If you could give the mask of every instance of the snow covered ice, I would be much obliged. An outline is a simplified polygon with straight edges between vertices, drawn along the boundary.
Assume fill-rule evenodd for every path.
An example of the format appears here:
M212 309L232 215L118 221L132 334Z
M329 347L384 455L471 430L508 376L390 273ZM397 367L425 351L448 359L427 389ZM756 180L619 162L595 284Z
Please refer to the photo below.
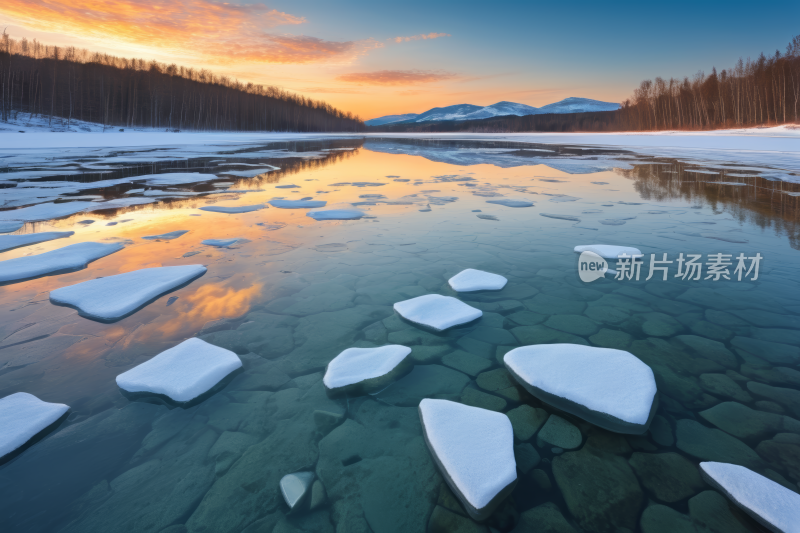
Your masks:
M196 338L191 338L161 353L151 359L117 376L116 381L119 387L130 393L145 392L166 395L174 401L183 403L191 401L209 391L233 371L241 367L242 363L238 356L234 353Z
M151 240L170 240L178 238L187 233L190 230L177 230L175 231L157 235L145 236L141 237L144 239Z
M396 345L388 345L374 348L348 348L335 357L328 365L323 380L324 385L331 391L343 394L361 394L373 392L383 389L410 368L410 361L408 357L412 350L406 346Z
M527 390L542 401L611 431L630 434L643 434L648 428L657 407L655 379L651 368L629 352L607 348L592 347L574 344L541 344L513 349L504 356L504 364L515 379Z
M714 462L700 462L700 471L706 482L726 496L735 504L758 522L772 531L780 533L800 533L800 494L793 491L745 467L733 464Z
M243 239L237 238L230 239L209 239L201 241L201 244L217 247L224 248L230 247L238 242Z
M43 242L72 236L74 232L69 231L65 232L47 232L26 234L14 235L0 235L0 252L8 251L20 247L36 244Z
M297 505L301 503L306 495L309 494L315 475L313 472L298 472L296 473L288 474L280 480L280 489L284 500L290 509L294 509Z
M313 218L316 220L345 220L358 219L364 216L366 214L359 210L336 209L334 210L310 211L306 213L306 216Z
M397 313L411 322L432 328L437 331L442 331L458 325L467 323L480 318L483 314L481 310L472 307L456 298L434 294L430 294L395 303L393 307Z
M266 208L267 206L263 204L255 204L257 205L225 207L227 206L206 206L199 208L201 210L218 213L235 214L246 213L260 210Z
M9 282L23 280L45 275L77 270L84 268L91 262L123 249L124 245L117 243L106 243L84 242L63 247L49 252L0 261L0 282Z
M642 252L638 248L614 245L594 244L596 245L583 245L575 246L574 249L575 253L580 253L588 251L596 254L605 259L616 259L624 254L630 257L638 256L642 256Z
M134 312L155 298L203 275L206 271L206 267L199 265L160 267L143 269L107 277L86 281L78 284L57 289L50 292L51 302L76 308L82 316L99 321L116 321Z
M55 422L65 413L69 410L69 406L62 404L45 402L30 394L22 392L18 392L0 399L0 449L0 459L21 447L37 434Z
M517 208L530 207L534 205L534 203L526 200L506 199L498 199L494 200L487 200L486 203L493 204L502 205L508 207Z
M94 208L98 205L92 202L78 201L57 203L47 203L0 212L0 222L15 220L29 222L42 221L65 217L70 215L84 211L90 208Z
M7 233L11 233L16 231L20 229L24 225L24 221L5 221L0 223L0 234Z
M284 209L315 208L324 207L327 203L326 201L308 200L291 200L278 199L269 201L269 204L273 207Z
M500 275L473 269L465 269L458 274L450 278L448 282L452 289L458 292L467 292L485 290L500 290L506 285L507 279Z
M513 447L514 439L511 422L505 414L449 401L425 398L419 403L419 411L425 440L439 470L470 516L476 520L486 519L513 489L517 482L516 463Z

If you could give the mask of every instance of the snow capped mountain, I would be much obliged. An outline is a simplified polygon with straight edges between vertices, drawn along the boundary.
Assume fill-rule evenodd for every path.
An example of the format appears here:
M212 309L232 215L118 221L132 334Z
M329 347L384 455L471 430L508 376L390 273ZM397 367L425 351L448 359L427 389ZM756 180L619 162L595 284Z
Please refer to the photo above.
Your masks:
M619 108L620 104L599 101L585 98L570 97L561 101L538 108L522 104L504 101L484 107L467 104L461 104L432 109L420 114L391 115L364 121L367 126L375 126L396 123L415 123L439 121L453 121L472 120L511 115L521 116L539 114L558 114L600 111L612 111Z
M570 97L561 101L543 106L539 110L540 113L560 114L602 111L613 111L620 108L620 104L599 101L585 98L574 97Z

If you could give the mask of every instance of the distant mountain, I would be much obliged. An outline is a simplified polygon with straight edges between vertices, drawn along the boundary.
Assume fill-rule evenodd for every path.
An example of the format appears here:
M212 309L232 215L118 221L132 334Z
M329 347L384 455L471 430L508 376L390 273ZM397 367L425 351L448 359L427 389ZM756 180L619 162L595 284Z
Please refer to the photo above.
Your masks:
M390 115L364 121L367 126L376 126L388 124L415 123L438 121L458 121L483 119L498 116L514 115L519 116L542 114L558 114L600 111L612 111L619 108L620 104L605 102L583 98L570 97L558 102L538 108L522 104L504 101L484 107L468 104L461 104L432 109L420 114Z

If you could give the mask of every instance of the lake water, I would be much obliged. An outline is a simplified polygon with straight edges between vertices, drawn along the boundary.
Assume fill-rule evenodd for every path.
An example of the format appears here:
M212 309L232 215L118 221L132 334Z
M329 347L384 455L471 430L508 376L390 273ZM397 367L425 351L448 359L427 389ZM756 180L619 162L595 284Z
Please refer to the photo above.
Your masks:
M68 416L0 467L0 528L5 532L313 532L614 531L760 531L758 524L701 481L697 465L704 459L741 464L800 492L800 289L797 276L800 185L770 179L770 169L650 157L633 151L500 143L340 139L335 141L206 150L199 153L122 152L59 154L58 166L28 160L22 166L40 179L70 183L174 171L215 173L213 181L167 190L155 203L72 215L63 219L28 224L16 233L74 230L74 236L4 252L2 260L40 253L78 242L124 242L125 248L78 271L0 286L0 397L22 391L71 407ZM635 437L610 433L537 400L516 384L502 365L503 354L518 346L545 343L574 343L628 350L653 368L659 391L659 411L648 433ZM519 482L511 495L483 525L470 520L439 474L423 439L417 406L422 398L443 398L513 414ZM127 398L117 388L115 377L193 335L236 352L245 367L200 403L181 408L156 397ZM206 275L110 325L80 317L74 309L52 305L47 294L53 289L146 267L206 264ZM321 380L328 362L346 348L399 344L411 347L415 370L377 394L339 399L328 398ZM438 334L424 330L396 316L393 303L430 293L454 296L484 312L479 321ZM574 246L597 243L636 246L646 255L640 279L580 281ZM276 198L315 199L364 211L367 216L353 221L315 221L302 209L268 209L233 215L200 211L198 207L262 204ZM570 451L542 440L526 405L566 419L580 431L581 443ZM315 471L314 508L290 513L278 487L284 474ZM454 293L446 280L468 267L508 277L508 285L498 292ZM79 193L97 200L142 197L143 186L134 182ZM700 281L676 277L678 255L699 254L704 268ZM729 279L707 279L709 255L730 254ZM650 253L673 260L665 282L658 271L647 281ZM737 280L738 255L762 257L757 269ZM266 165L280 168L250 179L226 173ZM203 246L202 239L243 238L230 249ZM487 202L508 198L531 200L533 207L513 208ZM189 229L174 241L150 241L141 237ZM204 193L166 199L174 193Z

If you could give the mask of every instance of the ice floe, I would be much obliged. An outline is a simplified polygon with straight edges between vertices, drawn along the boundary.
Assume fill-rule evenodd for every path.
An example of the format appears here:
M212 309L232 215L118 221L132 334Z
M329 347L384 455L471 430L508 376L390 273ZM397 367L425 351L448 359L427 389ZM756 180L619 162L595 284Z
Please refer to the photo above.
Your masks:
M242 206L234 206L230 207L210 205L199 208L201 210L212 212L231 214L235 214L251 212L266 208L267 206L263 204L254 204L256 205Z
M408 357L412 349L401 345L388 345L375 348L350 348L345 350L328 363L323 382L327 389L333 392L344 394L361 394L380 391L411 368L411 361Z
M30 394L22 392L18 392L0 399L0 449L0 458L4 457L18 449L43 430L55 422L70 409L67 405L45 402Z
M116 321L134 312L159 296L201 276L206 272L206 267L199 265L176 266L148 268L88 281L50 291L50 300L55 304L77 308L81 316L100 321Z
M316 220L346 220L359 219L366 215L364 212L359 210L337 209L332 210L312 211L307 212L306 216L310 217Z
M500 290L506 285L507 279L500 275L473 269L466 269L449 279L448 283L456 292L467 292L485 290Z
M499 199L497 200L487 200L486 203L501 205L508 207L516 208L529 207L535 205L531 202L526 200L504 199Z
M116 381L119 387L130 393L146 392L165 395L174 401L183 403L191 401L209 391L229 374L242 366L242 362L235 353L197 338L191 338L157 355L151 359L117 376Z
M314 472L298 472L286 475L280 480L280 489L284 500L290 509L294 509L303 502L305 498L310 492L315 476Z
M153 174L134 177L131 181L144 181L146 184L155 186L160 185L164 186L193 184L217 179L216 174L188 173L167 173L163 174Z
M175 231L157 235L145 236L141 238L151 240L170 240L178 238L187 233L190 230L177 230Z
M89 208L96 207L97 203L82 201L74 202L52 203L46 203L23 208L5 211L0 212L0 221L5 221L16 220L28 222L41 221L65 217L85 210Z
M588 251L596 254L605 259L617 259L623 254L630 257L643 255L639 249L632 247L621 246L613 245L595 244L593 245L583 245L575 246L573 250L577 253L580 253Z
M631 353L620 350L572 344L542 344L517 348L504 355L505 366L521 385L540 400L611 431L630 434L642 434L647 430L657 407L656 384L652 369Z
M514 438L511 422L505 414L449 401L425 398L419 403L419 411L425 440L437 466L450 487L461 502L468 514L475 520L482 520L488 517L514 488L517 480L516 463L513 448Z
M482 317L482 310L474 308L455 298L436 294L428 294L411 299L395 303L394 308L396 312L406 319L414 323L426 326L438 331L442 331L454 326L467 323Z
M72 236L75 232L68 231L66 232L45 232L28 234L14 235L0 235L0 253L17 248L48 241Z
M242 240L241 238L235 238L231 239L212 239L202 240L201 244L218 247L222 247L226 248L231 246Z
M733 464L714 462L700 462L700 468L703 478L713 487L721 492L740 508L761 524L774 532L791 533L800 532L800 495L769 479L745 467Z
M278 167L269 166L269 168L265 167L263 168L240 170L225 170L220 172L221 174L249 178L255 177L265 173L271 172L275 170L279 170Z
M25 223L21 221L8 221L6 222L0 222L0 234L5 233L11 233L16 231L20 229Z
M577 222L581 221L579 217L568 215L555 214L539 213L541 217L542 216L549 218Z
M15 258L0 262L0 282L7 282L18 281L46 275L77 270L84 268L91 262L123 249L124 245L117 243L111 243L107 244L91 242L84 242L66 246L62 248L41 254Z
M273 207L284 209L313 208L317 208L324 207L327 203L326 201L304 200L289 200L277 199L269 201L269 204Z

